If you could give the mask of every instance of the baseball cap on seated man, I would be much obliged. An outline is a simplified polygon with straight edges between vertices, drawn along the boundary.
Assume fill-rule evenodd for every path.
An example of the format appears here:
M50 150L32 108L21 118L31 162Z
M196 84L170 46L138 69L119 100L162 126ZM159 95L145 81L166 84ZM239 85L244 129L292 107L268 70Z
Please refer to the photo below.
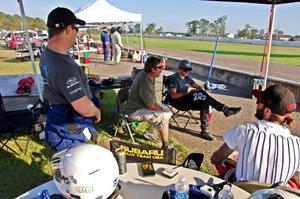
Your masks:
M192 69L190 61L186 59L182 59L182 61L181 59L178 66L181 70L182 69L186 71L192 71Z
M49 13L47 21L47 27L50 28L64 28L68 26L73 24L84 25L86 24L84 20L78 19L72 11L66 8L61 7L57 7Z
M278 85L274 85L267 87L264 91L258 90L253 90L252 93L257 99L261 103L265 104L266 107L270 108L273 113L283 116L287 116L291 113L295 111L297 106L296 103L295 98L293 93L288 90L288 89Z

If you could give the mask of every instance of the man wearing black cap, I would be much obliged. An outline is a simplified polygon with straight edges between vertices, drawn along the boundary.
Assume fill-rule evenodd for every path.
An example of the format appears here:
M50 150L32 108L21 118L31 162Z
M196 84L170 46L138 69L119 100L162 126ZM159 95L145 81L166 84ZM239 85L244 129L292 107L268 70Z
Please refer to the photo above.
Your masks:
M296 110L296 104L294 96L288 89L278 85L271 85L265 91L254 90L253 94L257 99L257 108L256 113L257 121L244 125L239 125L231 129L223 135L225 143L215 152L211 158L211 162L216 165L222 163L234 150L239 153L235 173L237 181L244 180L253 180L272 184L277 183L284 185L292 178L300 186L300 141L299 137L293 136L289 129L292 126L293 120L290 114Z
M209 106L211 106L217 110L223 112L226 117L236 114L242 109L240 108L230 108L219 102L210 96L203 90L201 86L196 83L192 78L188 76L188 72L192 70L191 65L189 60L184 59L179 62L178 67L179 71L173 75L171 77L168 84L168 89L172 99L171 102L174 107L180 110L200 110L200 114L201 128L200 137L210 141L216 139L209 132L209 122L208 118L209 110ZM190 85L194 89L189 90Z
M43 53L40 63L40 68L44 83L45 96L50 105L47 114L45 131L47 140L50 146L57 151L91 140L96 141L98 135L96 129L92 126L93 120L98 123L101 118L101 113L91 100L91 93L88 84L88 80L82 68L67 54L67 50L75 44L78 29L77 25L85 25L85 21L76 18L73 12L66 8L58 7L49 13L47 22L49 37L48 44Z

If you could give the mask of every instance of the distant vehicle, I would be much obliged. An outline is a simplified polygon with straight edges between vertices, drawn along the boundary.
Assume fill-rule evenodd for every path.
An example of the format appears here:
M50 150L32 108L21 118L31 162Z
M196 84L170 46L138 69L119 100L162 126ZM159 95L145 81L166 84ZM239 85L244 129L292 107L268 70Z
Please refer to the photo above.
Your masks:
M42 41L48 41L48 32L45 30L38 30L37 33L36 37L34 37Z
M167 33L166 36L169 37L173 37L174 35L170 33Z

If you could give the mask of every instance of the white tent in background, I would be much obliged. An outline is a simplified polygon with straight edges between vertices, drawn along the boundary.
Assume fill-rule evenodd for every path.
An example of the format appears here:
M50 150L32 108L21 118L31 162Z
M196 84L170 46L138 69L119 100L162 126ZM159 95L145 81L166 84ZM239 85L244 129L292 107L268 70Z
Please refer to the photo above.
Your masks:
M96 0L94 1L89 3L76 10L75 13L76 17L85 20L88 25L93 25L117 23L141 23L142 19L142 18L141 14L131 13L117 8L111 5L105 0Z
M142 35L142 15L140 14L128 12L115 7L111 5L105 0L96 0L94 1L89 3L85 5L78 9L74 12L77 18L82 19L86 21L87 25L104 25L121 24L136 23L140 23L141 25L141 50L143 50Z

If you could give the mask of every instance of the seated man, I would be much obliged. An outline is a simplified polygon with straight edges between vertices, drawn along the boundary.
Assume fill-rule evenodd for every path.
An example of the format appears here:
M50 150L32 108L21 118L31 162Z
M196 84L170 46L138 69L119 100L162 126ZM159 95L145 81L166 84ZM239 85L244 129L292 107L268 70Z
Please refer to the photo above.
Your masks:
M157 104L155 90L155 79L160 76L162 70L162 66L161 64L162 60L156 57L151 57L147 59L144 68L144 70L138 73L131 87L128 99L125 110L126 114L128 114L131 119L135 120L140 121L144 120L155 126L159 126L159 129L163 144L163 147L168 147L169 143L168 139L169 129L169 120L172 115L171 111L166 107Z
M189 60L184 59L179 62L178 69L179 67L179 71L172 75L169 81L168 86L169 93L171 96L171 102L174 107L180 110L200 110L200 114L201 128L200 137L207 140L215 140L214 136L210 135L209 130L209 122L208 118L209 110L209 106L211 106L217 110L223 112L226 117L236 114L242 109L240 108L230 108L219 102L210 96L203 90L201 86L196 83L192 78L188 76L188 72L192 70ZM190 85L194 89L189 90Z
M214 152L211 158L211 162L216 165L222 163L232 151L236 150L239 154L237 158L236 173L235 173L237 181L246 180L253 180L261 182L274 184L279 182L284 186L293 176L296 183L300 185L300 141L299 137L293 136L289 129L294 122L290 114L296 110L296 104L294 96L288 89L277 85L272 85L264 91L254 90L253 93L257 100L257 108L255 116L258 120L254 122L243 125L239 125L231 129L224 134L224 143L218 150Z

